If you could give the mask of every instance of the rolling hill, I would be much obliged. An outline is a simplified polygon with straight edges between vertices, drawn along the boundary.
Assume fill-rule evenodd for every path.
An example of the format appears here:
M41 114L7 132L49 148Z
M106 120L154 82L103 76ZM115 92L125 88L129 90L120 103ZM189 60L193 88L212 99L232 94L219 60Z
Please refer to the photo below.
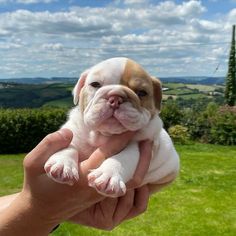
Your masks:
M0 79L0 83L10 83L31 84L48 84L61 83L65 84L70 83L74 84L78 79L79 78L73 77L56 77L48 78L37 77L33 78L16 78ZM224 84L225 78L226 77L217 77L197 76L184 76L182 77L160 77L161 81L165 82L178 83L201 84L209 85L216 84Z
M70 107L73 105L71 92L75 82L68 82L69 80L64 83L59 83L59 80L55 83L43 83L25 84L9 82L0 82L0 108L27 108L50 107ZM223 99L224 89L223 85L216 84L208 85L197 83L183 83L163 82L163 100L172 99L181 99L181 104L189 106L196 101L200 99L217 100L215 99L221 100Z

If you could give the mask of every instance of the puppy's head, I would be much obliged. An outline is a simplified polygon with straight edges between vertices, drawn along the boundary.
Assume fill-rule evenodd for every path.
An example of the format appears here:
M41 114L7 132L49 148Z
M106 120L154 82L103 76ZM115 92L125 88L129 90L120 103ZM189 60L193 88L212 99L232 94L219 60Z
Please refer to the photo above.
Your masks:
M79 106L84 118L84 123L90 128L105 134L118 134L130 130L135 131L140 129L147 125L151 118L160 111L161 106L162 92L161 84L159 80L150 76L138 63L126 58L112 58L98 64L82 73L80 78L73 91L75 105L79 102Z

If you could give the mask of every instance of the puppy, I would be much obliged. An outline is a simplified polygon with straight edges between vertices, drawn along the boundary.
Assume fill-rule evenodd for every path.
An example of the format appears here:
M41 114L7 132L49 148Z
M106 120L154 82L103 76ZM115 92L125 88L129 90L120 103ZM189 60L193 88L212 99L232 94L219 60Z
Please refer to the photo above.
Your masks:
M174 180L178 173L179 169L179 158L177 153L167 132L163 129L161 120L159 114L161 107L162 91L161 84L159 80L150 76L141 66L134 61L127 58L111 58L96 65L82 73L73 91L75 108L71 110L68 121L61 127L70 129L73 133L73 139L69 147L58 152L51 156L45 165L45 170L49 177L60 183L72 185L79 179L78 166L78 162L88 158L94 150L108 140L115 134L120 134L126 131L136 131L136 135L126 148L119 153L105 160L98 168L94 170L88 175L89 185L105 196L116 197L125 194L126 190L126 183L132 178L136 169L140 157L138 143L139 141L148 139L154 142L151 162L147 173L141 185L149 183L162 185L168 184Z

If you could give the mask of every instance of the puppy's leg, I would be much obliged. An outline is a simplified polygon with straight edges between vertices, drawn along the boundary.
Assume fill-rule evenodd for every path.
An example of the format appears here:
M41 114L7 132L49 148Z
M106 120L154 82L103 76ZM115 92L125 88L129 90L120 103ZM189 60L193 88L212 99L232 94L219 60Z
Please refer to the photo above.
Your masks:
M70 146L69 147L58 152L52 155L45 164L44 168L48 176L54 180L54 181L65 184L72 185L79 179L78 168L78 153L77 151L74 147Z
M100 167L96 169L91 171L91 172L88 176L89 185L94 188L100 193L106 196L113 197L123 196L126 192L126 188L125 183L129 181L133 176L137 166L139 159L139 152L138 143L134 142L129 144L126 148L119 153L107 159L102 163Z

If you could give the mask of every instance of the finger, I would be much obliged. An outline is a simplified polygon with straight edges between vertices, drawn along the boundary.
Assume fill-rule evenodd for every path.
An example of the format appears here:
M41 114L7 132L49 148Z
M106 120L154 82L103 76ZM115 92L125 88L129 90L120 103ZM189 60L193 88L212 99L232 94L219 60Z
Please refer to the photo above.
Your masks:
M116 135L105 144L101 147L96 149L91 155L89 158L79 164L79 171L81 180L85 178L87 178L87 174L88 174L90 170L94 169L101 165L101 164L106 158L115 154L123 149L128 143L134 135L134 132L124 132L126 133L120 135Z
M100 152L103 153L103 154L106 158L116 154L126 147L127 145L134 136L135 134L135 132L129 131L126 132L118 135L113 135L111 139L110 139L103 145L99 148Z
M25 157L23 165L27 173L30 174L36 175L44 173L44 165L45 163L51 155L60 150L67 147L70 143L72 139L73 135L71 131L67 129L62 129L62 130L49 134Z
M96 149L90 156L90 157L79 164L79 171L80 179L82 182L85 181L87 182L87 176L90 171L96 168L101 165L101 163L105 160L105 156L103 152L102 152L98 149Z
M104 199L104 200L97 204L100 204L102 212L102 216L104 217L104 221L111 221L115 211L116 211L116 209L118 202L118 198L112 198L108 197ZM112 227L112 225L109 226Z
M121 223L126 217L129 213L133 207L134 201L134 190L128 190L125 196L120 197L115 211L113 217L114 226L115 226Z
M140 186L148 170L152 156L152 148L153 144L151 141L147 140L146 140L139 143L140 156L139 160L138 165L135 172L133 177L127 184L127 189L138 188L136 187Z
M134 204L130 211L126 216L125 219L130 219L135 217L141 214L146 211L148 205L149 197L149 190L147 186L145 185L135 190L134 203Z

